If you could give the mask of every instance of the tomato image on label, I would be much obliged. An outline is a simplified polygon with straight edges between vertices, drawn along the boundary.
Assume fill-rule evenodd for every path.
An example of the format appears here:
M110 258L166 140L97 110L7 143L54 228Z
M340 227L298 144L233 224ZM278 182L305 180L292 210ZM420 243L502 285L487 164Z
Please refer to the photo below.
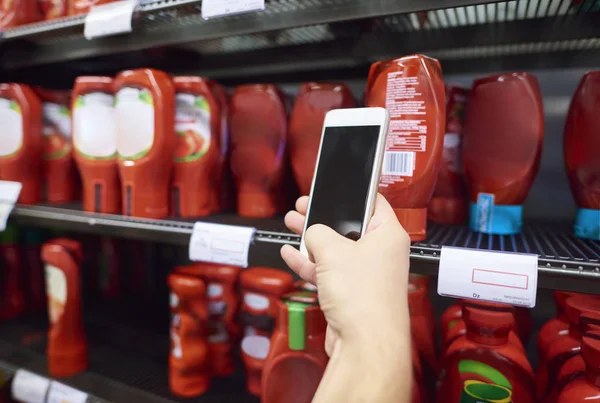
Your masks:
M148 90L129 87L124 87L117 92L116 99L116 104L115 108L116 112L117 130L117 151L120 159L134 160L139 159L146 155L150 150L154 141L154 104L152 95Z
M112 95L101 92L93 92L88 94L79 96L75 99L73 114L73 140L75 148L81 155L87 159L96 160L108 160L116 158L117 152L117 134L115 114L113 105L114 99Z
M0 157L11 157L19 151L22 145L23 135L23 125L21 111L20 107L17 102L4 98L0 98L0 122L2 122L2 130L0 130Z
M67 107L55 103L47 102L43 104L43 123L44 147L43 158L47 160L59 159L70 153L72 148L70 139L71 135L71 117Z
M461 360L458 365L459 372L464 380L460 403L512 403L512 385L502 373L490 366L477 361L469 360Z
M176 121L175 128L177 135L177 145L174 157L174 161L178 163L194 161L200 159L209 151L211 135L210 118L210 108L208 102L204 97L179 92L176 96Z

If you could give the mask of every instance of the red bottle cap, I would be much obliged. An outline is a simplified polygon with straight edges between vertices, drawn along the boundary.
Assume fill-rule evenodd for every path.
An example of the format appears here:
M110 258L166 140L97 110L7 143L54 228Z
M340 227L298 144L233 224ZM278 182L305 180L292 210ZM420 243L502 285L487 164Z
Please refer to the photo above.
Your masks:
M265 192L257 192L251 193L240 191L238 195L238 214L244 217L270 217L276 214L276 207L273 202L274 198L272 194Z
M170 289L176 293L179 297L186 298L198 298L206 293L206 288L204 282L199 278L195 276L185 274L173 273L168 276L168 284Z
M235 283L237 280L241 270L239 267L205 263L198 263L193 265L178 268L185 272L190 273L204 277L207 280L222 281L228 283Z
M595 369L600 368L600 331L596 330L595 331L587 332L584 335L582 339L582 354L587 366Z
M486 344L502 344L506 342L509 333L513 328L515 323L514 314L514 307L508 305L485 302L478 302L475 304L468 302L463 307L463 318L468 330L467 334L476 339L476 341Z
M242 272L240 276L241 287L254 289L277 295L284 293L292 287L294 280L293 276L289 273L278 269L263 267L253 267Z
M398 219L409 235L411 242L423 241L426 237L427 215L427 208L410 209L406 208L394 208L394 211Z
M580 316L585 313L593 313L600 312L600 299L587 295L579 295L568 299L566 303L566 307L565 312L568 319L571 324L576 325L580 324Z

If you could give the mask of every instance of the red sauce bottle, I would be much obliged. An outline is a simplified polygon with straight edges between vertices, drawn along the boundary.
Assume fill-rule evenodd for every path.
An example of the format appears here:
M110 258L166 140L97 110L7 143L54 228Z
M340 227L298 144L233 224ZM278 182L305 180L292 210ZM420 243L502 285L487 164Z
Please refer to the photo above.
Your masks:
M464 170L468 185L470 201L470 229L489 234L511 234L520 233L522 226L522 205L538 171L544 135L543 107L539 85L535 76L527 73L506 73L480 78L474 82L467 108L464 130L463 151Z
M438 60L421 55L412 55L375 64L370 70L366 98L366 107L385 107L390 114L390 122L379 190L391 204L399 220L410 236L412 242L425 240L426 232L427 206L432 195L441 165L445 124L445 107L444 86L441 67Z
M171 348L169 358L169 383L171 391L176 395L183 397L193 397L201 395L207 391L210 383L210 366L208 360L207 326L208 315L205 284L201 279L195 276L178 274L177 269L168 276L168 284L170 288L171 326L170 334L171 340Z
M68 203L77 199L78 178L72 152L73 146L71 126L70 99L70 91L55 91L38 88L36 91L42 102L43 161L44 181L44 192L46 201L53 203Z
M462 173L462 160L461 155L462 137L464 113L467 101L469 90L456 86L446 86L446 131L444 135L442 162L436 186L428 207L428 218L432 221L443 224L460 224L466 221L468 214L468 209L466 193L466 187Z
M71 111L73 123L74 158L82 179L83 189L83 210L91 212L114 214L121 212L121 189L118 175L117 156L117 135L116 118L114 109L113 80L109 77L84 76L76 79L73 91Z
M176 92L175 98L176 102L175 130L177 138L177 145L174 156L174 174L172 186L172 214L176 217L198 217L208 215L215 210L215 197L216 191L213 187L215 183L214 176L217 172L221 157L220 146L221 105L211 89L207 80L200 77L175 77L173 80Z
M150 69L122 71L115 79L116 98L115 107L118 137L117 146L119 171L122 185L122 201L123 215L159 219L167 216L169 208L169 191L173 162L173 157L177 140L174 133L175 113L174 86L169 76L161 71Z
M23 255L28 289L28 308L30 312L40 313L45 311L47 298L46 294L44 276L44 268L41 259L41 255L42 235L41 230L33 228L29 228L23 233L24 239L24 251Z
M420 358L413 336L413 338L411 345L411 349L413 369L413 380L411 390L411 403L428 403L429 401L427 390L429 389L425 385L424 380L424 376Z
M279 189L282 183L285 166L284 160L287 135L287 126L286 111L282 95L275 85L267 84L237 86L231 100L230 119L231 141L231 167L237 185L238 195L238 215L246 217L271 217L277 212L278 205Z
M37 21L40 18L38 6L36 0L13 0L9 1L4 1L0 3L0 31L8 28L12 28Z
M181 266L176 269L178 273L194 275L200 277L207 286L208 315L208 327L209 359L212 375L222 377L231 375L234 370L233 351L239 332L239 328L236 322L239 304L239 297L237 291L237 282L241 270L237 267L203 263L187 266Z
M429 296L426 288L416 284L409 283L408 290L408 301L410 316L410 324L414 342L422 362L423 366L423 381L426 383L433 382L437 377L439 371L439 367L435 335L435 328L430 327L432 319L428 316L432 313L428 311L427 306L430 306Z
M271 340L272 346L266 360L263 373L262 392L262 403L311 403L323 375L329 359L325 351L325 338L327 323L318 303L316 293L297 292L286 295L277 304L278 309L277 318L277 324Z
M69 12L69 0L38 0L38 4L44 20L51 20L57 18L61 18L67 16Z
M569 298L566 303L566 313L569 323L569 328L568 335L556 339L549 349L546 358L545 365L538 368L536 375L536 389L538 400L542 400L551 392L551 388L556 384L558 373L562 365L570 358L580 353L581 343L580 316L585 313L591 313L600 312L600 299L584 295L580 295Z
M584 75L572 99L566 123L564 139L564 155L567 172L572 192L578 207L574 230L576 236L594 240L600 240L600 160L597 155L600 148L600 134L598 130L600 123L598 112L600 108L600 71L595 71Z
M600 401L600 331L592 331L585 334L582 340L582 355L586 365L585 377L579 378L565 386L558 399L558 403L587 403Z
M45 243L42 248L42 259L45 264L46 290L48 297L48 307L50 322L47 351L48 361L48 373L54 377L69 377L86 369L88 365L87 345L82 320L80 284L80 264L83 257L80 243L71 239L59 238Z
M42 124L41 102L33 90L28 85L9 83L11 84L0 84L0 122L2 122L2 130L0 130L0 180L22 182L22 188L17 202L23 204L35 204L41 202L41 185L42 133Z
M556 317L545 323L540 329L537 342L539 367L544 365L548 350L557 338L568 335L569 323L565 312L566 308L566 301L571 297L577 295L576 293L555 290L553 293L557 313Z
M524 352L509 341L509 335L514 323L514 317L510 310L493 311L466 305L463 316L467 327L467 336L458 338L447 350L437 396L438 403L465 403L487 401L534 403L534 384L533 371Z
M412 273L409 273L409 283L420 288L424 289L424 297L420 299L420 303L422 315L426 320L426 325L428 329L431 329L431 332L435 333L436 329L435 316L433 306L429 297L430 293L430 276L421 275Z
M25 301L23 267L18 240L18 232L15 225L9 223L4 232L0 233L0 260L2 264L3 278L2 283L3 289L0 296L0 302L2 305L0 308L0 318L11 319L21 316L25 311Z
M242 323L244 327L244 337L241 344L241 351L242 359L246 368L246 385L249 392L257 397L261 395L261 379L267 356L270 350L270 339L275 327L278 309L277 304L280 297L292 289L294 280L292 275L281 270L262 267L254 267L243 271L240 277L241 292L242 298L241 313Z
M440 318L440 329L442 344L443 345L445 344L449 333L454 326L460 321L462 321L462 309L464 300L460 299L459 302L452 305L445 310L442 314Z
M309 82L302 84L295 100L289 123L289 142L291 162L295 178L299 188L301 195L309 195L317 159L324 119L326 113L333 109L354 107L356 103L349 88L343 84Z

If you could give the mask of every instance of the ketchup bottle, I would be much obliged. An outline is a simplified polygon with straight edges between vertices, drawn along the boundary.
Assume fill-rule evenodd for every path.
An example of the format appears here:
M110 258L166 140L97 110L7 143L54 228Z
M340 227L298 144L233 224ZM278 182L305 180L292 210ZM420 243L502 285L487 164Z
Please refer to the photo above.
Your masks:
M0 31L22 25L37 21L40 17L38 7L36 0L14 0L0 3Z
M413 369L413 377L411 391L411 403L428 403L429 401L427 390L424 384L424 377L421 363L419 354L413 336L413 340L411 344L411 349Z
M277 324L271 340L272 345L264 365L261 403L311 403L323 375L329 359L325 351L325 338L327 323L318 303L316 293L296 292L284 296L277 304Z
M416 284L409 283L408 290L408 301L410 316L410 324L414 342L421 359L423 366L423 380L425 383L432 382L436 379L439 372L435 334L435 328L430 327L432 322L428 316L430 314L425 307L429 304L429 297L426 289ZM429 387L433 387L432 383Z
M47 299L46 294L44 276L44 270L41 257L42 234L40 230L35 228L28 228L22 232L24 237L24 252L23 250L24 263L28 288L28 310L33 313L45 312Z
M423 290L422 293L417 294L423 297L419 297L420 314L426 320L425 327L435 334L436 330L435 316L433 306L429 297L430 283L430 276L421 275L412 273L409 273L409 285L411 284ZM435 336L433 336L434 340Z
M467 330L466 335L455 340L447 350L437 396L438 403L504 402L534 403L534 384L533 371L524 352L508 340L514 322L513 314L509 309L494 311L466 304L463 315Z
M283 174L285 167L284 161L287 133L286 111L282 95L274 85L267 84L237 86L232 97L230 115L231 143L231 168L237 184L238 196L238 212L239 216L260 218L273 216L277 212L278 194L283 178Z
M83 210L90 212L106 213L113 214L120 213L120 187L117 163L117 137L116 118L114 109L113 80L108 77L86 77L77 77L74 85L71 108L73 121L73 127L74 157L82 179L83 187Z
M246 385L249 392L259 397L261 393L261 378L266 359L270 349L270 339L275 327L278 309L277 302L282 295L292 290L294 279L291 274L280 270L262 267L255 267L244 270L240 276L241 293L242 297L241 316L244 329L244 337L241 344L241 351L242 359L246 368Z
M538 355L538 367L544 366L548 350L557 338L567 335L569 327L568 320L565 312L566 308L566 300L578 294L569 292L555 290L553 293L557 314L555 318L551 319L540 328L537 341Z
M199 263L188 266L181 266L177 268L177 273L193 275L200 277L206 285L207 289L208 311L208 327L209 359L211 367L211 375L222 377L231 375L234 371L233 348L239 333L239 329L236 320L238 311L239 299L236 287L241 268L214 264Z
M173 157L177 140L174 133L175 113L174 86L168 75L161 71L150 69L122 71L115 80L116 96L115 106L118 138L117 145L119 170L122 186L122 205L123 215L159 219L167 216L169 208L169 187L172 173Z
M37 93L42 101L43 133L43 161L45 199L50 203L65 203L75 201L77 196L78 179L76 175L76 168L73 160L71 130L70 97L70 91L55 91L38 88Z
M25 311L25 303L23 267L21 256L21 251L18 245L18 233L17 228L12 224L8 224L4 232L0 232L0 258L2 262L2 270L4 274L3 284L4 288L1 292L0 299L3 306L1 307L0 316L6 319L12 319L21 316Z
M476 231L491 234L515 234L520 232L522 227L522 206L538 170L544 134L543 107L538 81L533 75L526 73L506 73L482 78L474 82L467 108L464 131L463 150L464 168L469 190L470 205L470 228Z
M300 191L301 195L309 195L314 174L325 116L328 111L334 109L355 107L356 103L349 88L345 84L323 83L317 83L311 82L302 84L295 100L289 123L289 140L290 154L294 175Z
M600 299L584 295L580 295L569 298L566 303L566 313L569 323L568 335L557 338L548 351L544 366L539 367L536 376L536 388L538 400L542 400L551 392L551 388L556 384L558 373L562 365L570 358L580 353L581 341L580 316L585 313L591 313L600 312Z
M564 138L564 155L567 172L572 192L578 207L574 230L576 236L594 240L600 240L600 179L600 162L598 155L600 148L600 134L598 130L600 123L598 112L600 108L600 71L595 71L584 75L572 100L567 119Z
M176 395L183 397L193 397L201 395L207 391L210 383L210 371L208 359L207 327L208 315L205 283L199 278L194 276L178 274L176 271L168 276L168 282L171 292L170 298L171 316L171 348L169 358L169 383L171 391Z
M176 94L176 105L175 128L177 139L177 145L174 156L174 176L172 186L172 212L175 217L195 217L206 216L215 210L215 181L212 176L217 173L220 160L220 126L222 117L218 100L214 95L207 81L200 77L175 77L173 81L175 86Z
M66 377L74 375L86 369L88 365L87 344L85 337L82 320L80 284L80 264L83 257L80 243L71 239L59 238L45 243L42 248L42 259L45 264L46 282L46 290L48 297L48 306L50 325L47 350L49 374L54 377Z
M565 386L558 399L558 403L585 403L594 402L600 400L600 331L595 331L587 332L582 339L582 355L586 365L585 376L577 379Z
M455 86L446 86L446 131L443 144L442 162L437 182L428 209L428 217L431 221L443 224L460 224L466 222L468 211L466 192L466 187L462 173L462 163L461 152L464 112L469 92L467 89Z
M412 241L424 241L426 234L427 206L432 195L441 165L445 124L445 107L444 86L441 67L438 60L421 55L413 55L377 63L371 67L366 94L366 107L385 107L390 114L390 122L379 190L391 204L400 222L407 231Z
M48 20L53 20L51 19L66 17L69 12L69 0L38 0L38 3L43 19Z
M21 182L22 186L18 202L22 204L35 204L41 202L41 163L43 142L41 128L41 102L33 90L28 86L21 84L0 84L0 122L2 122L2 130L0 130L0 180Z

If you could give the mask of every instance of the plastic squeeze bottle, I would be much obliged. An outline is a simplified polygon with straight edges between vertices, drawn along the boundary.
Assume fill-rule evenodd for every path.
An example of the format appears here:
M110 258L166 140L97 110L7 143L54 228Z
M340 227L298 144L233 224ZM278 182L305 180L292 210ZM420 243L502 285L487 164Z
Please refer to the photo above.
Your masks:
M221 118L220 104L211 89L207 80L200 77L175 77L173 80L176 92L175 98L176 102L175 129L177 140L177 145L174 156L174 174L172 186L172 214L176 217L198 217L208 215L215 210L214 199L216 191L213 187L215 183L213 177L217 172L220 161L220 132Z
M43 151L44 191L46 201L53 203L66 203L76 200L79 180L76 174L76 168L73 160L70 105L70 91L57 91L37 89L37 93L42 101L42 113Z
M568 335L556 339L549 349L546 358L545 365L539 367L536 376L536 392L539 400L544 399L551 392L551 388L556 384L559 370L566 361L580 352L581 344L580 318L582 314L600 312L600 299L585 295L580 295L569 298L566 303L566 313L569 323Z
M0 318L11 319L21 316L25 311L25 299L24 286L25 286L22 260L21 255L21 249L19 248L17 227L13 224L9 224L4 232L0 232L0 258L3 265L2 269L3 275L2 288L0 298Z
M261 403L311 403L323 375L329 359L325 351L325 338L327 323L318 303L316 293L296 292L284 296L281 300L277 300L277 323L272 338L272 346L266 359L263 372L262 393Z
M466 305L463 316L467 327L467 336L458 338L447 350L436 401L443 403L509 402L534 403L534 384L533 371L524 352L509 341L509 335L514 323L514 317L510 310L494 311Z
M41 162L43 150L41 102L33 90L27 85L12 83L8 84L0 84L0 122L2 122L2 130L0 130L0 180L22 182L22 187L18 201L22 204L33 204L41 202Z
M555 290L553 293L557 313L555 318L548 320L540 329L537 340L538 356L538 366L540 367L544 365L548 350L557 338L567 335L569 327L568 320L565 312L566 308L566 302L568 298L578 295L579 294L568 292Z
M178 274L177 269L167 277L170 289L171 327L170 331L171 347L169 358L169 383L171 391L175 394L182 397L193 397L198 396L206 392L210 383L210 366L208 360L207 325L208 315L205 284L201 279L195 276Z
M114 109L113 80L108 77L83 76L76 79L73 91L71 111L73 122L74 157L82 179L83 189L83 210L90 212L115 214L121 212L121 191L118 173L117 158L117 136L116 117Z
M236 87L231 100L230 119L231 141L231 167L237 185L238 195L238 215L246 217L255 217L259 218L272 216L277 212L279 187L281 186L285 167L284 160L287 135L287 126L286 111L282 94L273 84L257 84Z
M467 108L464 130L463 149L463 164L468 186L470 201L470 228L476 231L489 234L515 234L520 232L522 227L522 205L538 171L543 141L544 129L542 97L536 77L528 73L518 73L493 75L478 79L474 82Z
M408 303L410 315L410 323L412 335L423 365L423 377L425 382L432 382L436 379L439 372L439 367L435 335L435 328L430 327L431 321L428 315L430 314L426 308L429 303L429 296L426 289L417 284L409 283L408 288Z
M12 28L21 25L37 21L40 17L37 1L35 0L15 0L13 1L7 1L0 3L0 31L8 28Z
M413 55L377 63L371 67L366 94L366 107L385 107L390 114L390 122L379 190L391 204L399 220L410 236L412 242L424 240L426 235L427 206L433 193L441 165L446 117L445 108L444 86L441 67L438 60L421 55Z
M468 215L468 208L466 186L462 173L462 158L461 154L464 113L467 101L469 90L456 86L446 86L446 131L444 135L442 162L436 186L428 207L428 218L432 221L443 224L460 224L466 222Z
M309 195L314 174L325 114L332 109L355 107L356 103L350 90L346 85L334 83L323 83L309 82L301 85L299 92L295 99L289 123L289 140L290 156L294 175L300 191L301 195Z
M123 215L159 219L167 216L169 208L169 190L175 149L177 141L175 134L175 105L174 86L169 76L161 71L150 69L122 71L115 79L118 164L122 187L122 205Z
M577 379L565 386L558 399L558 403L583 403L596 402L600 401L600 331L594 331L585 333L582 339L582 355L586 365L585 376Z
M37 1L44 20L50 20L67 16L69 12L69 0L39 0Z
M572 192L578 207L574 230L576 236L594 240L600 240L600 159L598 155L600 148L600 134L597 129L600 124L600 117L597 113L600 109L600 71L595 71L584 75L573 97L567 118L564 137L564 155L567 172Z
M208 327L209 359L212 375L221 377L231 375L234 370L233 353L239 331L236 321L238 311L239 299L236 287L241 268L236 267L204 263L178 267L176 272L198 276L203 280L207 288L208 314Z
M48 361L48 373L54 377L69 377L86 369L88 365L87 344L83 328L81 306L80 279L80 264L83 257L80 243L71 239L59 238L45 243L42 248L42 259L45 265L46 289L48 297L48 309L50 322L47 351Z
M294 279L292 275L281 270L263 267L253 267L242 272L240 276L240 282L242 298L241 317L244 328L244 336L241 343L241 353L243 362L246 368L246 385L249 392L257 396L261 395L261 378L266 358L270 349L270 339L275 327L275 322L278 310L277 302L282 295L292 290Z

